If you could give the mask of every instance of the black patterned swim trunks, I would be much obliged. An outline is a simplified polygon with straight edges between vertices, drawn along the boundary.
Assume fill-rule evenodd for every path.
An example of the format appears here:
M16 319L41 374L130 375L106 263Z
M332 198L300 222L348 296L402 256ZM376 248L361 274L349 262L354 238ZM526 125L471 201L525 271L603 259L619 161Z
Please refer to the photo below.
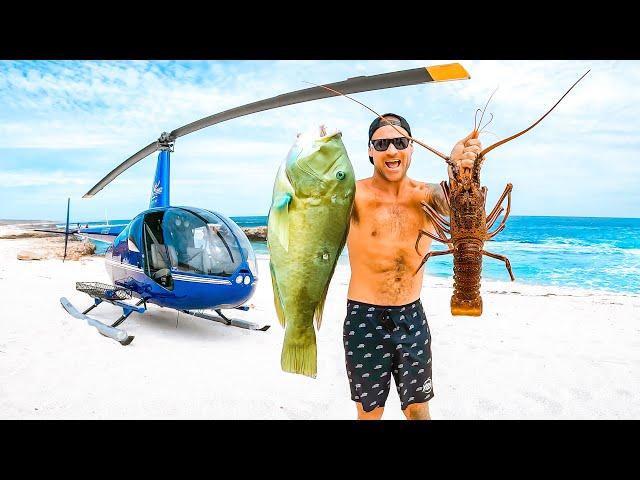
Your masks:
M343 331L346 365L352 400L361 403L364 411L370 411L385 404L390 388L391 376L393 376L403 411L409 404L426 402L433 398L431 354L431 338L426 317L420 299L402 306L378 306L351 300L347 301L347 311Z

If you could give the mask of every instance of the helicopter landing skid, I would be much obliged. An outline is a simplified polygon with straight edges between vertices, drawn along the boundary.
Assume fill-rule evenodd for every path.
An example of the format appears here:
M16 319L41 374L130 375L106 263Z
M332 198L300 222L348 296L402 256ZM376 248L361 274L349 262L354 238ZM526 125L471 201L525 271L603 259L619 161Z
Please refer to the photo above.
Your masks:
M69 314L76 318L87 321L92 326L96 328L102 335L113 339L124 345L128 345L133 341L134 337L123 330L107 325L80 312L63 296L60 300L62 306Z
M271 325L264 325L262 326L245 320L237 319L229 319L222 313L220 309L216 309L215 312L219 315L218 317L201 312L198 311L182 310L182 312L191 315L208 320L222 323L226 325L253 330L265 331L269 329Z

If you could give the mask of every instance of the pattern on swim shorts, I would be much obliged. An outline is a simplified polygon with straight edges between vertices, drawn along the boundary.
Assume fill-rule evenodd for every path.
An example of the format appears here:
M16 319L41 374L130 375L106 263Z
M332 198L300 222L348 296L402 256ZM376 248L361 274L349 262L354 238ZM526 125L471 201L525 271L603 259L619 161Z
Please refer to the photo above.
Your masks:
M413 403L421 403L433 398L430 338L428 324L420 300L402 306L384 307L348 300L343 332L345 351L345 360L352 400L361 402L364 411L370 411L379 406L384 405L390 389L391 375L394 378L402 409Z

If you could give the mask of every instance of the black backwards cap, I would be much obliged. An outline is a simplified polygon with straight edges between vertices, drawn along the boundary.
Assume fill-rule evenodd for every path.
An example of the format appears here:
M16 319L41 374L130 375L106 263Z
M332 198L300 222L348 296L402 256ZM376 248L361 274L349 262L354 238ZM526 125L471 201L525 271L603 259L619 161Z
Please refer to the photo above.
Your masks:
M387 113L380 116L385 118L384 119L377 117L371 124L369 128L369 142L370 142L375 131L381 127L391 125L399 126L406 130L411 137L411 130L409 125L405 118L399 115L392 113ZM369 155L370 162L373 164L373 158ZM395 117L390 119L385 117Z

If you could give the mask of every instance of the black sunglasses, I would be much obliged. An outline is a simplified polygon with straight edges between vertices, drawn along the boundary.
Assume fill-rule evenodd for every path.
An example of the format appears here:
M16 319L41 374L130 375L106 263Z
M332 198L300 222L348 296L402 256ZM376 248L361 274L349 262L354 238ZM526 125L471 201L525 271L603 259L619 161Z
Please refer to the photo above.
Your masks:
M372 145L376 151L386 151L392 142L394 146L397 150L403 150L407 148L410 142L410 140L406 137L399 137L397 138L387 139L389 138L382 139L370 140Z

